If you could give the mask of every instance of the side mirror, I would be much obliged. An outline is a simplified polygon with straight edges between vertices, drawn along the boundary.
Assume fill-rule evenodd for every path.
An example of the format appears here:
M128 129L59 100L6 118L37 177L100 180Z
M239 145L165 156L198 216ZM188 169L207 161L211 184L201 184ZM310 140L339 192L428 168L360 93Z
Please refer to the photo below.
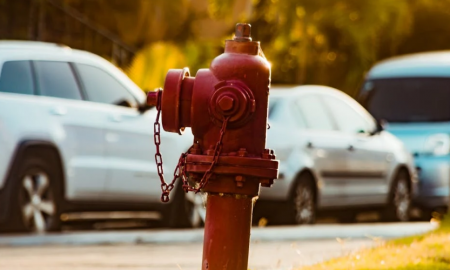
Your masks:
M376 126L375 130L371 133L371 135L375 135L380 133L385 130L386 121L382 119L378 120L377 118L376 122Z
M144 104L140 104L138 108L137 108L140 113L142 114L144 113L150 109L154 107L154 106L147 105L146 103Z

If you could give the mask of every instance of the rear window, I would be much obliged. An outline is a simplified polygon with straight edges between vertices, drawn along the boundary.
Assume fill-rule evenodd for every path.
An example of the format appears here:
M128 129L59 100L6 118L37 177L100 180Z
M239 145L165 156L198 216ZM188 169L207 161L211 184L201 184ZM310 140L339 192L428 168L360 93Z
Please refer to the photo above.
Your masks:
M394 79L384 79L370 80L365 83L361 92L360 101L375 118L385 120L389 122L425 122L450 121L450 79L446 78L396 78Z
M29 61L9 61L4 63L1 70L0 79L0 92L12 93L33 95L34 91L32 71L31 70L31 65Z

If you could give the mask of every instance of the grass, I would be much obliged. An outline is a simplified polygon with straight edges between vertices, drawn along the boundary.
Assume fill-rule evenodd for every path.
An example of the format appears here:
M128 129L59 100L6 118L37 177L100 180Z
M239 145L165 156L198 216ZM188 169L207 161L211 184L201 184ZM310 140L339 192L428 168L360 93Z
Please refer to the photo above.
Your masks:
M383 270L450 270L450 219L448 216L445 220L441 221L440 227L436 230L423 235L407 237L394 240L388 241L375 248L359 251L346 256L315 265L301 268L303 270Z

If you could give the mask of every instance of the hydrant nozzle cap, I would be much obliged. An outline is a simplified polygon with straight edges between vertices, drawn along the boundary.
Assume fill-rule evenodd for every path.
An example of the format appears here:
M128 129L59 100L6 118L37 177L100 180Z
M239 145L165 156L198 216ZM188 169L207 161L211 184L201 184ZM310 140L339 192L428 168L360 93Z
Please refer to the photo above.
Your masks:
M237 23L235 29L235 35L234 40L239 41L252 41L251 34L251 25L246 23Z
M158 101L159 89L155 91L151 91L147 93L147 101L146 99L147 105L152 106L156 106L158 105Z

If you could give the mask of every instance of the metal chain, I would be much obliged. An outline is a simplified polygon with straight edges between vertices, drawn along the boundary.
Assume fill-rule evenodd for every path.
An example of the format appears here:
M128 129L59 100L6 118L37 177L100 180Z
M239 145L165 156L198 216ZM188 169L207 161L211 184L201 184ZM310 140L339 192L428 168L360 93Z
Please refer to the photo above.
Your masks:
M229 117L226 117L223 121L218 142L215 145L213 158L210 166L203 176L198 185L198 187L193 187L187 184L183 185L183 188L187 191L193 191L197 193L206 186L212 174L212 171L217 162L219 157L222 150L223 143L222 142L226 129L228 123Z
M197 187L193 187L189 185L186 173L186 159L188 151L181 154L177 165L175 168L172 181L168 184L165 180L163 166L163 161L160 149L161 140L160 135L161 128L160 124L161 104L161 92L159 92L157 96L157 106L156 104L157 114L154 124L154 142L156 147L155 160L157 166L157 170L161 183L161 188L162 192L161 199L162 202L168 202L170 193L174 188L176 180L181 177L183 184L184 192L193 191L197 194L208 182L212 174L212 170L219 158L222 148L222 142L226 129L228 123L229 117L224 119L220 133L219 139L215 146L213 159L210 166L203 176Z

